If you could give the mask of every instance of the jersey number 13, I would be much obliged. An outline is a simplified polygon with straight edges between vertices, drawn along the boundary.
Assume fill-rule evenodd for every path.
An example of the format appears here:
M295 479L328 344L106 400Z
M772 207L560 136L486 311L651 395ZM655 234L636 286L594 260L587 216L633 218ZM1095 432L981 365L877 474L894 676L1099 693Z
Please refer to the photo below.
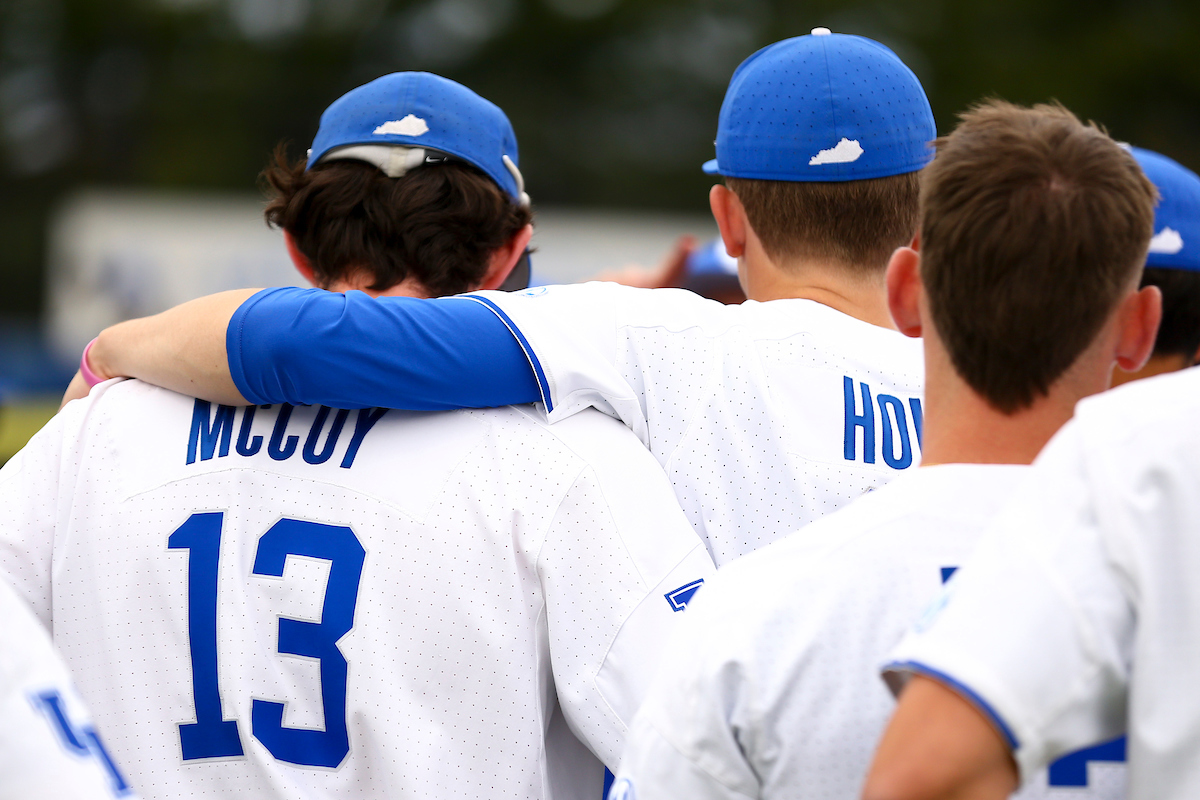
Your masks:
M285 518L275 523L259 540L251 575L281 578L288 554L328 560L330 567L320 623L279 617L277 652L319 659L324 731L283 726L284 704L257 699L252 700L251 733L276 759L297 765L336 768L350 751L346 723L347 661L335 643L352 628L365 551L352 530L346 527ZM188 550L188 625L196 722L178 724L183 760L238 757L244 754L237 720L224 720L218 680L217 643L217 587L223 512L195 513L168 537L168 548Z

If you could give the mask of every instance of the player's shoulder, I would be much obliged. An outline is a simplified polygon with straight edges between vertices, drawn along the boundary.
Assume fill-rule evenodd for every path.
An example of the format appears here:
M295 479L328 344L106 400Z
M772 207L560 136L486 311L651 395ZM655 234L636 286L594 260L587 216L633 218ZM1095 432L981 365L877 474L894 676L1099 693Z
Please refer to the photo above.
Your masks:
M900 475L845 506L764 547L731 562L721 569L721 579L746 591L757 585L790 585L790 602L795 602L797 593L827 594L840 591L859 592L864 579L879 572L880 580L901 575L909 561L923 561L940 551L959 550L960 531L974 539L987 518L999 510L1028 473L1027 466L954 464L920 468Z
M813 597L824 592L827 586L856 586L863 566L854 555L869 546L867 540L895 516L896 508L889 503L885 485L835 512L734 560L723 566L707 591L707 606L719 605L723 611L714 612L733 621L740 619L746 631L775 615L791 613L792 609L806 607Z
M1181 491L1169 493L1177 500L1190 501L1195 483L1200 476L1200 426L1195 423L1200 414L1200 370L1192 369L1136 381L1083 400L1078 405L1074 416L1041 451L1035 465L1050 485L1073 485L1082 492L1085 485L1102 506L1122 502L1147 491L1160 492L1176 484Z
M497 426L507 437L518 436L532 443L536 443L547 451L602 469L619 469L622 464L657 464L641 442L628 427L618 420L593 408L587 408L551 423L539 404L528 404L495 409L472 410L465 413L482 422Z
M969 465L924 468L901 476L835 512L720 568L692 610L704 616L695 624L716 632L706 636L713 651L709 669L731 661L748 664L763 678L802 660L807 652L831 643L830 632L855 620L875 619L881 608L902 609L944 577L941 567L958 567L969 556L987 519L1007 498L1028 468ZM964 513L944 508L946 497L961 496ZM777 641L785 629L787 644Z
M107 416L115 414L126 415L131 408L140 411L150 408L169 409L185 409L190 413L195 399L136 379L114 379L103 382L92 388L88 396L68 403L63 410L70 416L89 416L98 415Z
M504 311L514 313L520 319L540 313L551 315L570 315L581 320L601 318L619 326L652 326L673 329L683 329L711 323L728 317L727 306L684 289L655 289L632 287L604 281L593 281L585 283L541 286L514 293L480 292L470 295Z
M1200 427L1194 423L1200 411L1200 369L1191 368L1180 371L1132 382L1081 401L1077 407L1073 427L1087 430L1086 439L1108 448L1126 443L1131 447L1149 450L1158 447L1189 447L1200 438ZM1169 437L1146 435L1156 429L1175 431L1176 435Z
M70 401L31 438L19 455L23 455L27 450L38 449L42 452L66 447L100 435L120 440L122 427L133 429L144 429L160 418L161 401L174 402L190 410L192 400L165 389L135 380L115 379L103 382L92 388L87 396Z

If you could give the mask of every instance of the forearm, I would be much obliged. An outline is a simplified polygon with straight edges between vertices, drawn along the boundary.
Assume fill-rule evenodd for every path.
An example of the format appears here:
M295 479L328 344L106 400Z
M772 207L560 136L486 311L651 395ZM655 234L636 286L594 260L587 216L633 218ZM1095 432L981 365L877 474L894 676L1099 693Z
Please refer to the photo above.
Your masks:
M1018 783L1016 766L1003 736L980 710L953 690L935 680L918 675L910 681L880 742L865 783L862 800L1003 800L1016 790Z
M91 349L88 358L91 369L100 377L133 377L182 393L225 404L243 405L248 404L232 380L226 350L226 331L230 320L239 306L259 290L251 289L227 291L193 300L154 316L126 321L105 329Z

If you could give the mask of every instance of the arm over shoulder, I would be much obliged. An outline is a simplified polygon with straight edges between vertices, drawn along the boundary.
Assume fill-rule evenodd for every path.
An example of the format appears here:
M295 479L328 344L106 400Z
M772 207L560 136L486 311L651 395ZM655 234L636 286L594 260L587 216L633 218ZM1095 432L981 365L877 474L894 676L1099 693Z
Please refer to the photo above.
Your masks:
M464 297L425 299L390 297L373 298L361 292L334 293L320 290L274 289L260 292L237 309L229 323L226 343L230 372L240 392L252 403L320 404L344 408L381 407L423 410L497 406L543 399L529 362L510 329L488 308Z
M586 464L557 509L538 559L538 571L545 598L554 681L564 716L574 732L605 763L614 767L630 724L654 675L667 636L686 614L680 613L697 589L715 572L710 556L680 511L666 478L652 457L616 422L593 412L574 417L553 429L571 428L564 441Z

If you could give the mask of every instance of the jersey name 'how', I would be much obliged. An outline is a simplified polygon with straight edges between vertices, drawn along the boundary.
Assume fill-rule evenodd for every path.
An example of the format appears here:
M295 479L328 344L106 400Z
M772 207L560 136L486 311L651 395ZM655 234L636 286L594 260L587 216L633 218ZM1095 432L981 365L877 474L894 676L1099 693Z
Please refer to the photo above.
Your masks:
M861 461L867 464L876 464L877 454L887 466L896 469L906 469L914 463L914 453L919 452L923 422L922 400L914 397L903 399L889 394L874 392L868 384L843 375L844 405L844 458L848 461Z
M211 403L197 399L194 403L187 448L186 464L229 456L231 452L244 457L252 457L264 450L272 460L283 461L298 455L309 465L325 464L340 450L339 467L347 469L351 468L365 437L388 410L380 408L367 408L354 411L319 406L309 428L288 433L294 405L280 404L269 433L254 434L256 411L273 409L272 405L240 407L218 405L214 414ZM352 430L346 425L352 414L354 418ZM267 422L271 415L264 415L263 422Z

